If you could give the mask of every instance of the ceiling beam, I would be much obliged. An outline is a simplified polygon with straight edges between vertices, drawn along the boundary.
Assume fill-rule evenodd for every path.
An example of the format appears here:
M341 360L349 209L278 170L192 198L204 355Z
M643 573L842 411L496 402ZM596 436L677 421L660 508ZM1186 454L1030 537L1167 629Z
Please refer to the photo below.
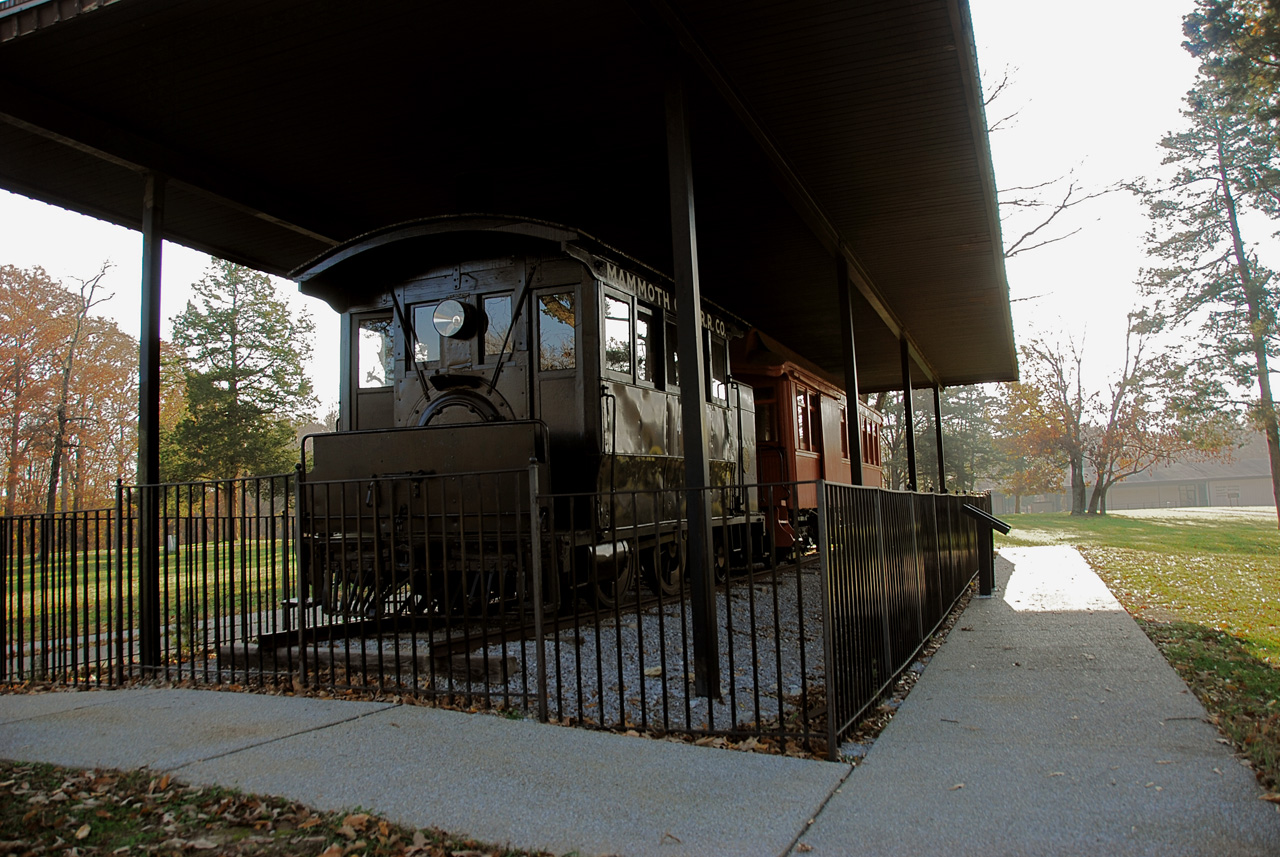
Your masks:
M757 143L772 165L782 185L781 189L813 233L829 252L846 260L851 281L896 339L905 340L914 362L926 378L926 386L939 382L939 374L917 345L903 323L877 288L836 227L746 102L709 54L700 44L682 18L665 0L647 0L649 15L638 0L633 0L633 7L642 18L649 19L655 16L702 71Z
M77 109L34 94L11 81L0 81L0 121L27 132L143 175L149 172L159 172L185 189L231 209L331 246L340 242L337 238L302 225L303 220L312 220L323 206L299 204L295 194L264 192L262 182L249 182L235 176L228 169L214 170L194 165L193 160L163 145L112 125Z

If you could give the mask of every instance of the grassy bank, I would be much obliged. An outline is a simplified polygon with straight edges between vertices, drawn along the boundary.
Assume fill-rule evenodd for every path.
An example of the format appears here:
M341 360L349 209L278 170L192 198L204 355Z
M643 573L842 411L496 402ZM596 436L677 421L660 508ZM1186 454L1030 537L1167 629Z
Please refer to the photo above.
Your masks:
M1103 517L1073 518L1067 515L1010 515L1015 530L998 541L998 546L1074 544L1196 694L1224 734L1253 765L1262 783L1274 790L1280 783L1280 538L1274 514L1205 509L1113 514Z

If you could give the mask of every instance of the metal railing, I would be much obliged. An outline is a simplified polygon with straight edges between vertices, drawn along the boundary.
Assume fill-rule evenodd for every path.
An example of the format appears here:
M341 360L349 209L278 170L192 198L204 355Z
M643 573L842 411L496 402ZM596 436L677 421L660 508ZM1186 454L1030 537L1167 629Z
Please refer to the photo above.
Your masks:
M70 685L117 685L139 677L204 683L277 681L280 677L244 659L245 643L265 632L279 630L288 619L282 603L296 587L293 546L292 474L254 478L139 487L119 485L115 508L44 515L0 517L0 571L4 595L0 611L0 681L50 681ZM158 517L157 574L147 581L141 571L138 517L144 492L152 492ZM159 657L144 664L141 640L146 629L159 635ZM159 608L149 624L141 607L149 590Z
M379 478L316 482L291 476L120 489L116 509L0 520L4 602L0 617L0 680L112 685L143 677L197 684L281 685L417 697L434 705L506 711L555 722L770 743L780 750L837 757L839 742L912 661L978 571L976 528L962 504L991 508L987 497L914 494L813 482L712 488L703 497L683 490L564 495L547 494L538 464L525 469L459 475L401 474ZM688 544L687 504L704 501L710 513L708 565L711 628L695 628ZM160 523L158 574L146 575L139 559L138 518L143 491L154 491ZM695 693L697 632L714 638L718 684ZM156 628L143 628L143 589L160 605ZM143 632L159 633L159 656L144 664Z
M823 618L828 666L828 740L833 747L891 687L901 671L912 664L924 643L929 639L979 572L979 528L962 510L966 503L990 512L990 496L916 494L827 484L822 494L822 548L825 570Z

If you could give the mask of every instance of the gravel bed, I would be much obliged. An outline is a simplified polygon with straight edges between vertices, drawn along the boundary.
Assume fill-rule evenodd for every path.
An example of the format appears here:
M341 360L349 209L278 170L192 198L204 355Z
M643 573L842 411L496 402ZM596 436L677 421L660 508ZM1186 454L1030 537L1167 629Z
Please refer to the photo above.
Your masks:
M638 610L634 603L597 614L588 609L578 616L548 617L543 640L508 640L459 657L489 679L439 672L431 685L424 669L418 669L418 683L490 706L519 707L526 698L529 710L537 712L538 673L545 658L549 716L554 719L616 727L681 731L722 730L776 721L822 704L811 692L825 683L820 566L814 559L797 567L784 567L774 577L736 578L715 590L720 654L720 698L713 701L694 695L692 619L689 602L673 599ZM357 668L362 661L374 669L379 649L384 666L398 655L406 673L411 653L427 655L427 640L347 640L334 646ZM401 680L411 685L412 675L404 674Z

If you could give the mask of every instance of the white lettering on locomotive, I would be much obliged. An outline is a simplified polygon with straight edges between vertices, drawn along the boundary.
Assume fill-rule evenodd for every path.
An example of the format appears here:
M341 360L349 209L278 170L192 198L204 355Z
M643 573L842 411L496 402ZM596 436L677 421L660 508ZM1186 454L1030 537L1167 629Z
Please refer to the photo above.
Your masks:
M641 300L665 310L675 312L677 304L667 291L620 267L611 262L605 261L603 280L612 285L634 295ZM722 337L727 337L727 326L724 320L711 316L704 309L700 314L702 326Z

